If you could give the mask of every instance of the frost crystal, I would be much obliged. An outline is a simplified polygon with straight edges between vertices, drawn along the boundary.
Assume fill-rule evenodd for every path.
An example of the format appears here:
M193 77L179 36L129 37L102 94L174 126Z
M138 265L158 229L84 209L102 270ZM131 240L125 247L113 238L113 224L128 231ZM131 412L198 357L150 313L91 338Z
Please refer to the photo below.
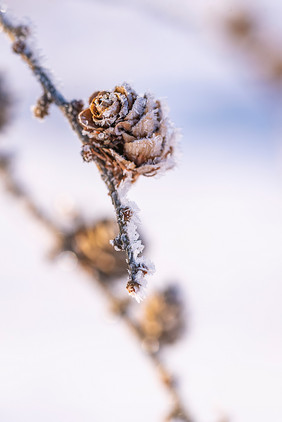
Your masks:
M130 295L135 298L138 303L139 303L145 298L147 282L145 279L145 275L149 275L154 273L155 269L153 264L143 256L141 254L144 248L138 232L137 228L140 223L140 220L138 215L139 209L135 202L128 200L127 193L131 183L130 181L126 179L118 186L118 191L123 211L126 210L126 215L130 217L125 221L125 225L133 256L134 261L138 268L140 268L135 275L134 281L129 281L127 289Z
M142 284L139 285L139 288L136 284L136 291L133 290L128 294L132 297L139 303L145 299L146 295L146 291L147 283L145 279L143 279Z

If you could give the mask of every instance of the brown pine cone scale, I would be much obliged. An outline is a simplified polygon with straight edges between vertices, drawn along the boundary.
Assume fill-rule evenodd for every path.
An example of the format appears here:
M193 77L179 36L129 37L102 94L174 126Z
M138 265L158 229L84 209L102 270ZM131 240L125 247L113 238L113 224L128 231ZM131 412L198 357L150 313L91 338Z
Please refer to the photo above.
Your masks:
M164 108L161 103L150 94L140 96L126 83L121 86L117 86L111 91L97 91L89 98L89 107L79 114L78 120L84 131L90 137L87 153L92 142L99 148L108 165L115 169L115 176L119 182L128 176L134 181L139 175L152 176L161 171L174 167L174 152L177 135L176 131L167 117Z

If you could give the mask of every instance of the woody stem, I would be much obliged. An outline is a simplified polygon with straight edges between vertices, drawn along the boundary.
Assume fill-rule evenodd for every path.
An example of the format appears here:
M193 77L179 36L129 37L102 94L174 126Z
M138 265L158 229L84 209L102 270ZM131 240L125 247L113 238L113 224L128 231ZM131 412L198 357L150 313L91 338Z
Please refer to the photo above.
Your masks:
M84 133L77 120L77 112L72 101L68 102L54 84L49 76L47 71L43 68L31 47L28 45L27 38L28 34L23 32L24 26L15 25L9 20L4 12L0 10L0 28L6 33L13 43L13 51L21 57L27 64L35 76L42 87L44 92L47 93L51 101L58 106L68 121L82 143L88 143L89 139ZM115 184L113 175L111 171L105 167L103 161L94 156L93 159L101 172L101 176L107 186L116 214L120 232L120 235L123 239L124 248L127 255L128 270L130 277L130 282L136 283L135 279L138 271L138 263L134 260L133 248L127 231L126 224L122 217L123 208L119 194ZM98 149L94 146L92 146L94 150Z
M118 224L120 233L120 239L122 239L122 248L126 253L127 260L128 266L129 277L129 281L127 285L128 290L130 291L130 286L139 286L137 279L137 274L141 269L140 264L136 262L132 245L129 238L127 229L127 225L124 219L124 210L119 193L115 186L113 174L107 169L104 167L101 169L102 173L102 177L108 188L116 214Z

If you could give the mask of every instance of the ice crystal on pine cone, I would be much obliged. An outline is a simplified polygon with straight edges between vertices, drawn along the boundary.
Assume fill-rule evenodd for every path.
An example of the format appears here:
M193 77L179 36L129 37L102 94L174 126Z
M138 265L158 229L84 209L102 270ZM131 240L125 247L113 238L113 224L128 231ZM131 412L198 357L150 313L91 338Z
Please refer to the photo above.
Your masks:
M125 82L122 86L117 86L111 91L97 91L89 98L89 107L81 112L78 117L79 123L91 140L84 148L87 152L85 159L89 161L91 154L95 155L95 150L91 148L91 144L100 149L99 157L104 159L107 165L115 169L114 173L119 182L128 176L134 181L140 175L153 176L163 170L169 169L174 166L174 151L178 133L174 128L167 116L165 107L150 94L139 95Z

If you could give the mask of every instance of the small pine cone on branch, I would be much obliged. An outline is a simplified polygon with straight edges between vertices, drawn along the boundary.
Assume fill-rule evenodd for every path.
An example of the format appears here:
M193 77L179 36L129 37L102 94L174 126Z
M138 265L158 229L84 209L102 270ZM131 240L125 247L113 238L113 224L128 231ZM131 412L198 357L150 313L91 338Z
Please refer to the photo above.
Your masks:
M170 344L173 344L181 338L185 331L186 327L185 309L181 291L177 285L170 285L162 291L157 292L149 298L146 304L143 318L141 324L144 334L144 344L149 350L152 345L158 349L162 346Z
M49 113L49 108L52 102L52 99L49 93L45 92L43 94L38 100L36 104L32 109L34 116L35 117L39 119L44 119Z
M113 237L117 236L118 230L118 226L114 220L104 219L91 226L81 227L75 232L72 241L73 249L82 264L93 270L95 270L104 281L112 281L119 277L125 276L126 272L126 268L125 257L123 253L119 253L111 246L110 241Z
M121 86L117 86L111 91L97 91L89 98L89 107L81 112L78 117L78 121L91 140L84 148L82 154L84 156L84 149L87 157L86 161L90 161L91 155L95 155L98 146L99 158L103 157L105 164L113 169L118 183L129 176L134 182L139 175L153 176L161 171L172 168L174 164L174 153L176 141L178 134L167 117L165 107L150 94L140 96L126 83ZM91 145L96 146L92 150Z

